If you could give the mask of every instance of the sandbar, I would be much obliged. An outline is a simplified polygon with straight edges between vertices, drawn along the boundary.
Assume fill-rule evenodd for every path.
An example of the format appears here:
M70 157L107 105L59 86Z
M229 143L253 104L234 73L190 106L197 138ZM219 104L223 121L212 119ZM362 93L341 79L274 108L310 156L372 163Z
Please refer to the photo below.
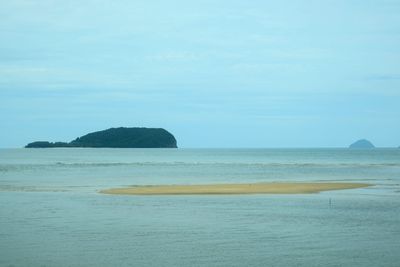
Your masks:
M149 185L133 186L122 188L116 188L101 190L100 193L106 194L129 195L197 195L208 194L217 195L221 194L225 195L230 194L303 194L318 193L322 191L352 189L361 188L371 186L371 184L361 183L343 183L335 182L307 183L301 182L283 183L274 182L270 183L257 183L235 184L215 184L193 185Z

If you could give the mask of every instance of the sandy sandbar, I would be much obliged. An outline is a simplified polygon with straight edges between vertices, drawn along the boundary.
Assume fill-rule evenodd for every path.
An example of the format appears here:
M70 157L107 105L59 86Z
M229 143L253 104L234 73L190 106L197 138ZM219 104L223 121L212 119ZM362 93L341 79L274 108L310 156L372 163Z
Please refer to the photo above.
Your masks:
M129 195L187 195L210 194L296 194L317 193L323 191L361 188L370 186L370 184L360 183L338 183L334 182L324 183L302 183L259 183L237 184L218 184L196 185L160 185L138 186L134 186L123 188L114 188L100 191L100 193L108 194Z

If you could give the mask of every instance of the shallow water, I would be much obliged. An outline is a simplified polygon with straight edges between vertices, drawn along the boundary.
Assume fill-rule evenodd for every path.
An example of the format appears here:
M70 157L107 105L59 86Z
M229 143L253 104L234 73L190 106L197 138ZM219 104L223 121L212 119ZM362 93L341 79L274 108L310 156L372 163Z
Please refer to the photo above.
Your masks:
M400 159L400 149L353 150L341 149L0 149L0 266L241 266L400 266ZM198 196L129 196L103 195L96 192L101 189L131 185L156 184L188 184L264 182L270 181L333 181L366 182L376 185L368 188L325 192L318 194L280 195Z

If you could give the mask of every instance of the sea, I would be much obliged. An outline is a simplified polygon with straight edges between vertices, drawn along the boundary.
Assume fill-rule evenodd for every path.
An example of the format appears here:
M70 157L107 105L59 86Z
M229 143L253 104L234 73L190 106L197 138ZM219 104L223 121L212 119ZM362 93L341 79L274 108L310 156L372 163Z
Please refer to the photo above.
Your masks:
M400 149L131 149L53 148L49 149L0 149L0 266L208 266L305 266L368 266L400 267ZM370 187L364 188L321 192L316 194L196 195L150 196L109 195L98 193L103 189L140 185L234 183L289 182L318 182L333 181L370 183Z

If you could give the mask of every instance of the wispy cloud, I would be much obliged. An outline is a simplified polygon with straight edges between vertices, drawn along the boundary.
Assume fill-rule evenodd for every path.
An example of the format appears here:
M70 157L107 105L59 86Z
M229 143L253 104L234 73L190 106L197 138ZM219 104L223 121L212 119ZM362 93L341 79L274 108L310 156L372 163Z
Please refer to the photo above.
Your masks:
M385 74L381 74L379 75L371 75L366 77L366 80L385 81L387 81L400 80L400 73L399 75Z

